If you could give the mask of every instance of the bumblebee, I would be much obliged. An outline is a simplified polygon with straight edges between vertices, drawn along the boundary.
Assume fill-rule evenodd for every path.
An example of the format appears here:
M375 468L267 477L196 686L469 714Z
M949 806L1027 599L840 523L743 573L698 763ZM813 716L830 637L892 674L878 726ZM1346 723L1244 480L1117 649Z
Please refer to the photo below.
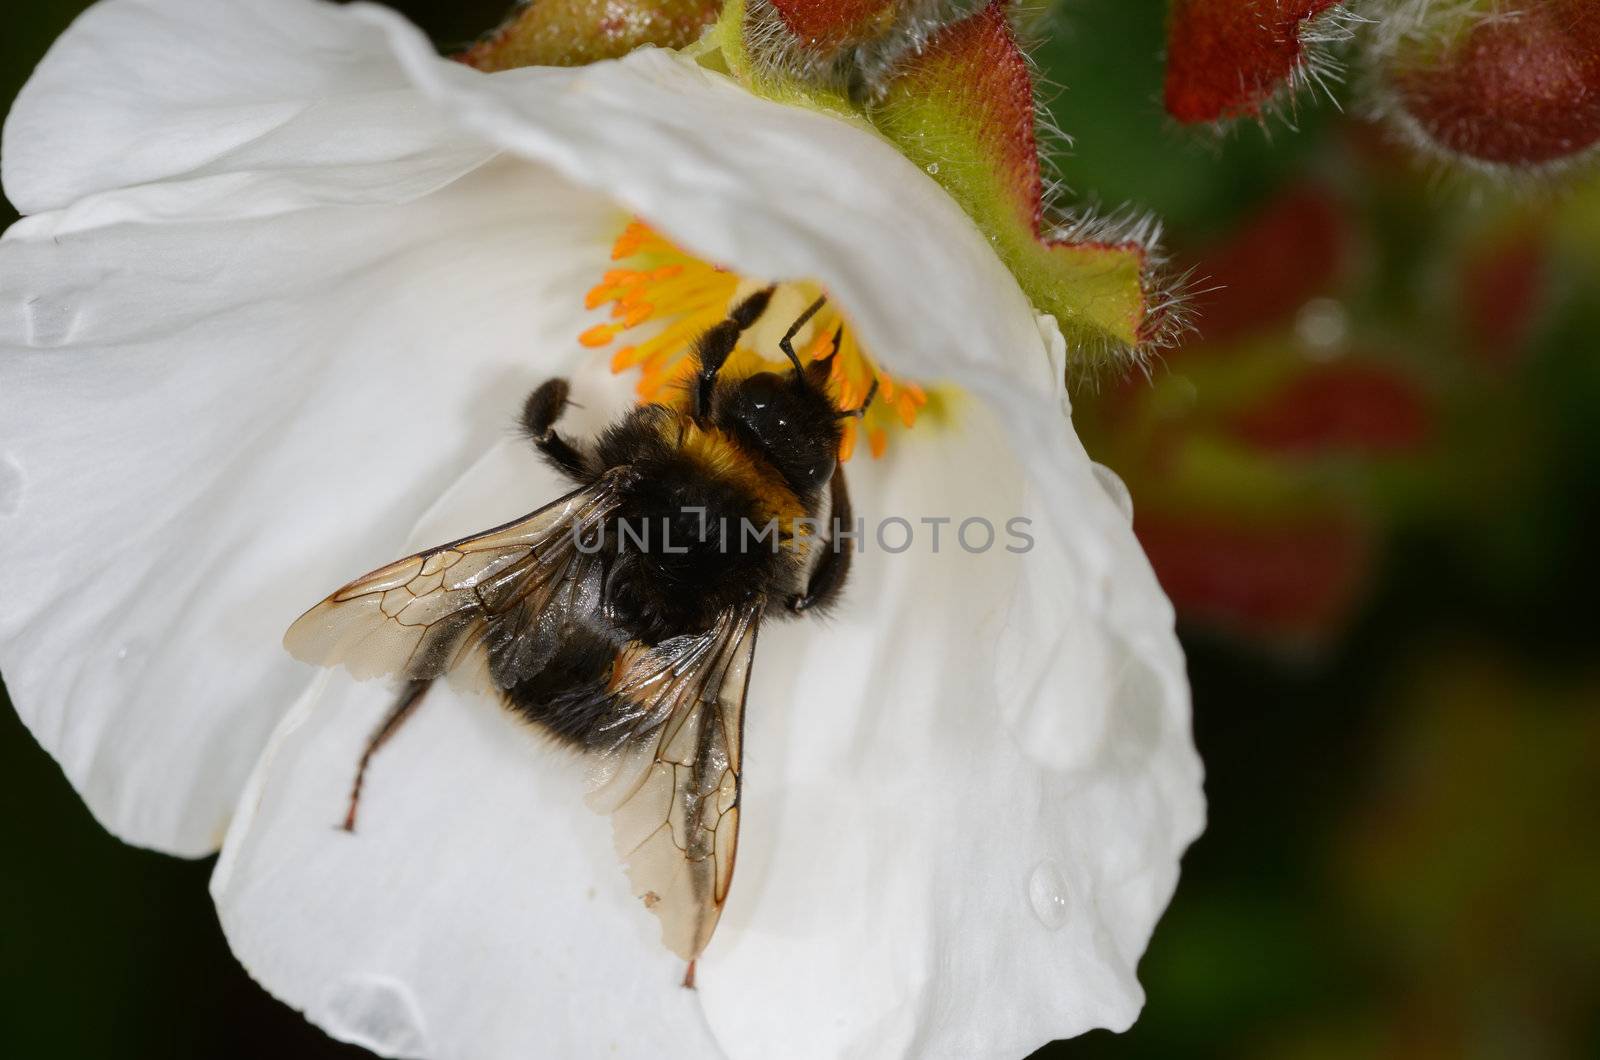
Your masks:
M718 921L733 875L740 814L743 716L757 634L763 620L815 613L838 599L852 558L838 531L852 522L850 497L838 458L844 419L865 414L873 393L857 409L839 409L825 388L833 352L804 366L792 347L794 338L824 303L818 298L777 343L793 369L727 380L720 372L741 337L766 312L774 291L769 287L742 300L694 343L694 372L678 402L638 405L585 445L557 430L570 396L567 381L551 378L527 397L521 429L549 464L574 484L574 490L523 518L413 555L356 579L323 600L290 626L284 644L295 657L320 665L343 665L356 677L399 676L405 689L360 758L344 826L353 831L364 777L372 757L414 711L435 678L495 695L513 714L591 761L591 806L612 816L615 843L636 895L661 921L663 943L689 963L685 986Z

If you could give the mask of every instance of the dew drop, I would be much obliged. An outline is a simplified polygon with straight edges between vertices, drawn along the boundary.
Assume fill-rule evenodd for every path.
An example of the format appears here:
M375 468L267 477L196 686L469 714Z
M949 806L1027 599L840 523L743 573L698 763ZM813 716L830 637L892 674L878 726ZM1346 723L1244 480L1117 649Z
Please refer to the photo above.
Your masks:
M20 463L10 454L0 455L0 519L14 516L21 508L25 486L25 479Z
M1054 861L1047 859L1035 867L1028 881L1029 900L1036 917L1049 929L1056 930L1062 927L1067 919L1069 910L1066 883L1059 868Z
M937 162L930 162L925 167L926 172L932 175L937 175L940 171L940 164Z
M335 983L325 995L324 1023L330 1034L339 1039L385 1055L398 1056L414 1056L427 1052L426 1039L418 1006L407 987L393 978L372 974L349 976Z
M26 327L26 337L29 345L36 347L57 347L65 344L71 340L78 326L78 310L74 301L57 297L36 296L25 301Z
M1091 469L1094 476L1123 517L1131 523L1133 516L1133 504L1130 491L1115 471L1099 463L1091 463Z
M122 643L113 654L118 665L125 668L131 668L141 665L148 656L148 646L145 641L138 639Z

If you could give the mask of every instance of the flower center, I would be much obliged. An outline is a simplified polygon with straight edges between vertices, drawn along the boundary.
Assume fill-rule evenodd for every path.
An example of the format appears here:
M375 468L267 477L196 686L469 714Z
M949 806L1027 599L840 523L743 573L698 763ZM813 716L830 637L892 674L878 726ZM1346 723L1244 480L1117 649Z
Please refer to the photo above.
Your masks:
M695 372L691 344L702 333L725 318L735 300L763 285L694 257L636 219L629 222L613 245L611 259L619 264L586 294L585 305L591 309L611 304L611 320L584 330L578 341L587 348L605 348L630 331L656 322L656 330L615 350L610 365L615 373L639 366L638 396L641 401L672 402L688 391L682 384ZM795 347L803 364L827 356L838 334L838 353L831 360L828 387L835 404L842 409L858 408L876 379L879 389L864 418L847 420L839 459L849 461L861 431L874 458L884 455L891 430L911 427L930 399L920 385L896 379L877 365L861 346L844 315L830 300L796 336ZM809 281L779 284L769 309L727 361L721 373L736 379L766 370L783 371L788 361L758 353L758 349L778 350L777 339L821 291Z

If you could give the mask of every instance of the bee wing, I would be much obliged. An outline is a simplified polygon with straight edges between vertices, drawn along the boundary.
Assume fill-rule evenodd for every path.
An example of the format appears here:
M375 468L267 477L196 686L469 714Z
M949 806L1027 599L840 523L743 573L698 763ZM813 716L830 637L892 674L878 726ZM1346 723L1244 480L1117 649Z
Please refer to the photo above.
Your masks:
M738 829L744 705L763 600L724 610L711 630L672 638L652 647L632 644L620 654L614 687L616 712L606 725L595 753L589 801L596 810L611 813L616 847L636 894L661 920L663 943L686 960L693 961L708 943L718 922L733 874Z
M598 566L578 546L586 527L597 526L617 505L615 479L602 479L594 485L583 487L524 517L485 532L433 548L365 574L327 597L297 620L284 635L284 646L298 659L320 665L343 665L358 679L392 674L411 680L433 679L445 674L483 688L493 687L481 652L474 651L494 622L514 611L521 615L560 611L573 605L574 585L590 586L598 580Z
M738 829L743 708L763 598L724 611L709 630L670 638L653 646L630 641L618 648L610 679L587 706L605 714L584 744L592 765L590 804L612 816L615 843L636 893L661 920L664 944L691 961L711 938L731 883ZM285 646L299 659L321 665L344 665L359 679L391 674L415 681L448 676L484 691L502 691L541 668L565 637L600 609L605 564L578 547L587 527L600 527L617 506L617 490L604 478L512 523L408 557L356 579L307 612L285 633Z

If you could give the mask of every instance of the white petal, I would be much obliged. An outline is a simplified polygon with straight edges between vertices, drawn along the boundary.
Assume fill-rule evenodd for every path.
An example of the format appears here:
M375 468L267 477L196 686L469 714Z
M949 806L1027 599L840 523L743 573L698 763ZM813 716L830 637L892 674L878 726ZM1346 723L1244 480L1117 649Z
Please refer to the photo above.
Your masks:
M750 696L743 837L735 886L719 933L699 965L700 996L719 1045L732 1057L1019 1056L1049 1039L1131 1022L1142 999L1133 968L1176 880L1177 855L1199 830L1198 767L1189 742L1181 659L1166 656L1159 671L1132 649L1033 687L1013 688L1006 658L1021 637L1046 654L1056 646L1012 629L1020 582L1042 581L1072 600L1057 533L1035 522L1031 552L1010 554L1004 519L1026 508L1027 485L991 416L967 407L960 431L921 428L880 463L857 461L849 470L868 533L842 613L827 621L770 626L763 634ZM629 897L601 819L581 803L582 771L525 736L492 702L435 686L421 712L375 760L355 837L336 832L360 748L394 693L336 675L282 726L236 821L212 886L232 945L258 979L336 1034L376 1044L361 1028L398 1007L414 1013L419 1056L704 1055L710 1047L675 983L681 969L656 942L656 922ZM407 548L452 538L520 514L506 497L535 483L552 496L561 488L520 446L494 452L425 518ZM1043 765L997 722L995 698L1037 713L1095 714L1074 736L1086 745L1068 769ZM570 991L557 1006L529 986L554 976ZM914 547L895 555L905 528L875 529L889 515L909 520ZM976 555L988 535L959 522L975 515L997 526L995 545ZM927 518L946 517L936 555ZM1094 623L1064 607L1059 626Z
M357 683L336 672L303 700L279 728L245 797L211 884L231 947L258 980L333 1034L387 1055L488 1058L530 1056L707 1057L716 1053L693 993L679 988L684 966L659 944L658 922L632 898L614 855L608 821L585 806L582 763L538 740L489 697L458 694L442 681L431 689L415 715L373 761L355 834L339 831L357 758L395 695L387 682ZM529 489L551 497L566 487L518 442L493 449L420 522L409 549L461 536L525 513L516 494Z
M490 76L438 57L418 30L385 9L356 4L353 13L384 27L415 82L462 122L508 150L555 167L575 181L604 191L702 256L755 276L822 279L848 310L873 350L905 374L941 377L968 369L1004 369L1009 376L1039 371L1037 326L1023 294L976 227L940 186L877 135L837 118L761 99L670 51L646 48L623 59L579 68L528 68Z
M1176 881L1178 855L1200 829L1199 768L1189 739L1187 689L1174 645L1121 643L1088 608L1059 550L1067 540L1041 519L1026 529L1036 540L1027 554L1006 553L1006 518L1028 510L1028 486L991 415L964 407L959 430L915 430L880 462L852 462L851 489L870 532L841 615L825 623L797 623L764 632L749 701L742 861L723 924L703 964L699 982L712 1028L732 1056L859 1057L1018 1057L1048 1041L1098 1027L1126 1028L1142 1003L1134 966ZM1028 732L1011 735L998 723L996 699L1005 713L1062 717L1079 747L1065 768L1042 762ZM917 527L917 544L904 554L886 554L870 528L893 515ZM997 526L996 546L976 556L960 547L959 523L978 515ZM1043 628L1017 625L1030 583L1053 602L1053 617ZM951 516L936 556L924 517ZM979 548L987 533L975 524L965 540ZM1135 550L1120 560L1143 566Z
M357 13L384 27L415 80L465 123L524 157L540 160L604 191L707 257L756 276L820 278L848 311L875 355L911 378L955 380L987 400L1011 435L1012 451L1032 473L1034 503L1065 538L1059 553L1063 576L1083 598L1031 581L1024 592L1047 592L1040 604L1054 629L1081 609L1080 633L1041 635L1044 644L1068 636L1084 656L1105 660L1124 650L1155 653L1150 665L1183 680L1170 607L1145 562L1118 502L1108 497L1076 437L1064 421L1064 344L1052 319L1034 317L1019 288L968 218L939 186L877 136L836 118L763 100L671 53L647 49L617 61L575 69L538 68L490 76L438 58L417 31L384 9L358 5ZM1012 716L1047 762L1072 756L1073 725L1035 719L1021 708Z
M819 278L847 310L874 354L910 378L958 382L990 403L1012 436L1012 448L1032 473L1039 504L1069 538L1063 557L1091 598L1084 605L1118 637L1139 639L1151 626L1175 653L1168 605L1141 557L1124 517L1099 488L1081 445L1063 421L1062 344L1052 321L1036 319L1020 290L971 221L938 185L878 136L836 118L764 100L670 52L645 48L621 60L575 69L535 68L489 76L438 58L416 30L384 9L358 4L355 13L385 28L414 79L462 121L512 151L560 169L574 181L602 190L708 258L756 276Z
M194 184L179 202L192 217L202 186L210 197L250 195L257 213L320 201L399 201L438 186L487 155L480 142L447 134L432 109L416 99L378 37L329 4L259 0L109 0L89 8L53 46L20 94L7 119L1 153L6 194L23 214L59 209L100 192L153 184L140 198L146 211L171 200L159 183L180 179Z
M1187 687L1168 606L1126 522L1060 414L1064 396L1031 309L969 221L934 184L882 142L839 121L758 100L669 55L647 51L577 71L530 70L493 78L436 62L410 29L390 27L418 82L499 143L601 188L700 253L751 274L821 278L887 364L919 378L950 378L988 401L1011 444L986 446L970 464L943 452L923 480L939 496L966 497L1007 465L1031 470L1010 511L1036 514L1050 538L987 611L953 593L932 606L924 594L953 591L952 580L921 581L901 566L886 585L855 585L859 641L879 651L827 651L797 628L767 636L755 671L763 690L806 683L772 712L788 767L763 774L755 707L748 751L752 775L739 877L719 939L705 955L701 992L717 1039L735 1056L1015 1055L1054 1037L1130 1023L1142 1000L1133 967L1176 880L1178 856L1203 825L1199 766L1189 737ZM847 713L798 752L792 746L801 725L831 700ZM1048 931L1022 900L1032 891L1055 920L1057 877L1066 885L1062 931ZM881 513L906 514L888 474L878 495L871 479L857 491ZM844 790L875 767L888 777L871 782L865 809ZM811 874L826 841L847 844L842 863ZM888 651L870 632L919 633ZM760 784L782 785L764 817Z
M702 997L717 1037L737 1055L1014 1055L1053 1036L1128 1022L1140 1001L1132 967L1175 881L1177 855L1200 826L1199 772L1188 737L1186 688L1168 608L1126 524L1061 415L1058 376L1023 295L967 219L933 183L870 132L760 100L669 55L649 51L589 68L482 75L436 58L418 33L371 7L339 16L380 24L412 79L469 129L638 213L702 254L751 274L824 280L880 357L911 377L954 380L989 403L944 437L921 430L857 484L862 511L913 517L930 494L1038 517L1038 549L961 569L862 556L848 611L831 628L799 623L764 638L752 700L745 843L728 916L702 967ZM179 526L212 504L198 537L252 550L242 571L217 548L161 602L116 563L95 568L109 598L81 604L63 625L45 589L0 606L0 662L25 674L29 721L124 834L184 836L171 845L198 848L201 829L151 792L177 735L198 728L194 747L232 747L214 778L165 765L211 827L225 815L216 802L269 717L240 722L231 689L252 681L257 703L288 702L295 684L253 653L266 629L230 629L219 617L303 606L306 589L271 598L255 568L284 566L283 544L328 543L293 570L319 593L351 570L398 554L394 533L456 473L486 409L527 386L427 353L469 336L493 347L486 364L507 366L512 335L547 341L576 329L553 317L576 302L580 281L558 282L534 245L491 259L477 250L527 239L521 223L553 224L500 165L425 198L426 181L385 198L431 219L399 236L372 219L368 248L295 228L308 266L290 281L235 226L195 227L183 236L231 241L211 257L164 248L151 272L169 288L144 291L126 276L149 239L102 227L76 246L71 232L128 218L256 216L318 200L288 171L269 174L267 200L200 165L168 186L95 194L25 228L45 297L0 311L0 342L61 341L136 367L181 352L170 378L134 376L150 406L31 354L21 378L70 401L60 428L33 411L23 431L0 438L0 485L13 483L17 526L40 520L21 549L0 537L0 574L42 567L61 584L60 542L82 541L56 513L109 530L129 567L165 527L125 512L146 495L174 498ZM323 1021L392 1051L489 1057L523 1043L515 979L497 962L544 945L577 945L585 920L566 916L558 931L515 917L459 877L507 883L537 851L517 844L535 829L515 795L560 800L534 757L523 774L495 714L447 698L409 754L438 745L438 772L403 803L416 842L451 843L421 799L434 788L472 839L413 858L395 834L366 874L405 908L461 936L427 967L434 930L332 890L327 871L358 872L360 857L315 846L317 783L341 797L349 760L382 700L330 685L331 709L296 715L259 776L260 809L237 825L217 889L232 939L261 979ZM415 449L392 453L397 401L373 402L388 418L334 431L307 417L350 386L348 372L381 389L398 369L412 387L471 376L494 393L428 404ZM139 629L185 619L154 676L126 691L92 667L69 668L85 641L115 641L125 626L105 614L132 597ZM190 484L220 447L234 472L284 496L318 458L316 517L273 518L271 542L253 540L263 503ZM621 994L676 1031L687 1024L679 992L652 993L653 971ZM265 308L226 286L216 315L195 320L240 258L267 273ZM607 914L597 933L620 947L581 975L660 958ZM447 853L464 920L447 919L418 867ZM245 405L245 441L200 406L259 390L269 409ZM375 467L408 458L410 476L387 493L343 464L350 451ZM198 642L245 662L236 676L178 666ZM161 738L96 772L100 736L133 740L148 728ZM315 947L271 918L303 912L346 948ZM148 407L176 408L199 442L140 426ZM84 312L73 281L125 294L108 303L128 320ZM429 229L435 206L471 192L470 222ZM260 445L296 422L329 453ZM598 1020L618 1017L590 983L569 1009ZM78 436L119 442L109 468L92 468ZM273 905L261 877L309 898L300 908ZM45 236L54 232L74 261L51 275ZM576 862L594 833L550 831ZM521 969L542 985L561 965L530 961ZM212 612L194 592L202 576L219 585ZM411 260L371 269L404 238ZM569 1015L563 1044L593 1044ZM310 314L299 330L285 323L284 304ZM513 217L509 232L485 232L488 216ZM176 700L163 715L151 706L158 689ZM594 223L581 196L570 224ZM296 214L247 233L301 224ZM570 901L574 875L553 876Z
M109 828L128 840L193 855L215 848L244 777L281 710L310 675L281 651L280 634L299 612L349 575L390 558L414 515L514 423L524 393L565 366L582 321L581 293L604 263L604 237L618 223L610 206L517 162L499 162L410 205L300 211L262 220L111 227L53 239L0 241L0 459L7 470L0 512L0 665L20 714Z

